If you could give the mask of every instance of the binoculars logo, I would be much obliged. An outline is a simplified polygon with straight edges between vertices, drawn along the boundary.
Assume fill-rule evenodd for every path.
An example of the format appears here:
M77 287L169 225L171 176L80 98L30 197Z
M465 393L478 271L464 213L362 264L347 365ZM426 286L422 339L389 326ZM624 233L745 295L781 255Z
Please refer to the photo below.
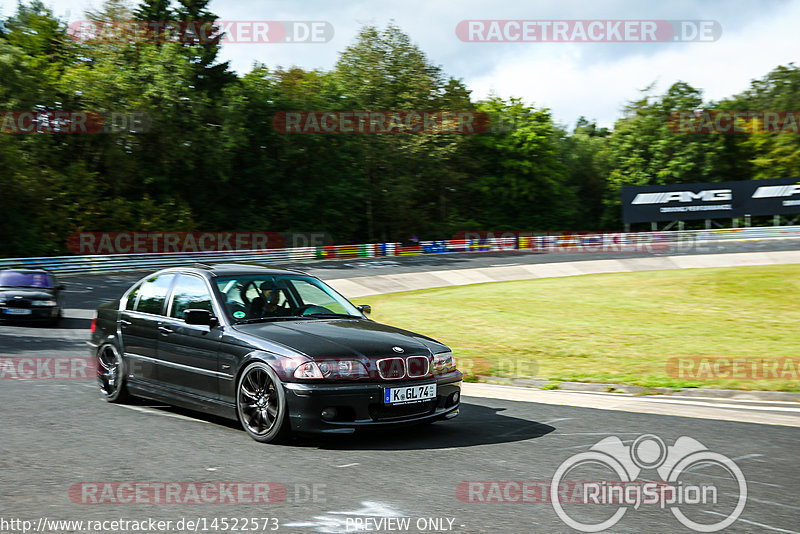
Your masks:
M747 497L747 485L742 471L730 458L710 450L693 438L682 436L669 448L658 436L648 434L639 436L628 446L615 436L605 438L591 447L589 451L574 455L561 464L554 475L550 489L551 502L559 518L574 529L583 532L598 532L611 528L620 521L630 507L637 509L642 505L656 505L663 509L668 507L682 525L699 532L716 532L727 527L737 520L745 505ZM689 518L681 508L690 505L716 506L721 492L715 484L696 484L679 480L681 476L709 465L721 468L731 477L730 482L738 488L735 504L727 515L719 514L723 519L715 523L701 523ZM583 491L582 499L577 500L583 504L617 505L615 512L606 519L593 522L586 519L584 513L578 521L565 510L559 489L569 473L580 468L596 469L598 467L610 469L618 479L613 481L584 481L579 484ZM638 480L642 471L655 469L662 481Z

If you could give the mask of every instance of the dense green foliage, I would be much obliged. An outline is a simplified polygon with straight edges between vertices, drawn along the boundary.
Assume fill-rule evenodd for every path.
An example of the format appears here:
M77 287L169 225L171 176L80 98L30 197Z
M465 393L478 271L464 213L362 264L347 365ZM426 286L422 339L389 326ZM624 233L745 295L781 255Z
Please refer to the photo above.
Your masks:
M451 237L457 230L498 230L619 229L619 186L777 177L800 174L800 136L783 134L730 135L676 134L666 127L670 111L705 108L800 110L800 69L792 64L775 69L744 93L720 102L704 102L700 91L679 81L663 95L645 94L629 104L611 132L583 119L569 129L554 123L549 111L515 99L474 101L464 83L445 74L397 27L390 24L384 29L365 26L329 72L273 68L257 63L247 74L237 75L219 57L219 43L187 40L80 41L69 37L68 26L37 0L0 19L0 110L95 110L101 113L138 113L150 118L147 132L122 131L86 135L0 133L0 256L65 254L67 235L82 231L177 231L181 230L326 231L339 243ZM277 112L287 110L472 110L486 112L506 126L478 134L363 134L329 135L277 133L271 121ZM86 14L94 22L138 20L215 21L204 0L145 0L133 7L120 0L107 0L102 8Z

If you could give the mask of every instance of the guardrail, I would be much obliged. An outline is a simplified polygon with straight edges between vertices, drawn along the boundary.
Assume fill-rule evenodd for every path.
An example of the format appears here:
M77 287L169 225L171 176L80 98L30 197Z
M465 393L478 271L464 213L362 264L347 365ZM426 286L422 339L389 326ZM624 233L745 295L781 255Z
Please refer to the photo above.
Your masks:
M43 268L59 274L86 274L158 269L173 266L197 263L211 263L230 262L259 264L297 262L327 259L348 259L448 253L487 252L518 250L540 253L581 252L641 252L660 253L677 252L702 243L736 240L742 241L784 239L800 239L800 226L779 226L728 229L614 233L558 233L470 239L425 241L413 246L404 246L399 243L387 243L344 245L238 251L216 251L45 257L0 259L0 268Z

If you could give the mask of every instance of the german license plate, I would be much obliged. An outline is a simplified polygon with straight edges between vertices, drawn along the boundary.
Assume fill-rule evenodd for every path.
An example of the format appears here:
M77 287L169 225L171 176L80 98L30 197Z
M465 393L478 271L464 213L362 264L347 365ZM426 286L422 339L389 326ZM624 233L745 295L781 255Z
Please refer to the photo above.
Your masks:
M432 399L436 397L436 384L428 384L424 385L420 385L389 388L385 388L384 393L384 404L399 404L419 402Z
M18 308L7 308L4 312L8 315L29 315L32 313L30 309Z

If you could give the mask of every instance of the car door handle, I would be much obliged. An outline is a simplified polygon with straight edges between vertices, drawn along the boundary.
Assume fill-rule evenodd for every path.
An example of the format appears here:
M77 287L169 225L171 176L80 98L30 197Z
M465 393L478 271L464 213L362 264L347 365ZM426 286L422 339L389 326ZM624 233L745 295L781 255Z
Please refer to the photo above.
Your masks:
M173 332L173 330L163 326L159 326L158 329L164 336Z

